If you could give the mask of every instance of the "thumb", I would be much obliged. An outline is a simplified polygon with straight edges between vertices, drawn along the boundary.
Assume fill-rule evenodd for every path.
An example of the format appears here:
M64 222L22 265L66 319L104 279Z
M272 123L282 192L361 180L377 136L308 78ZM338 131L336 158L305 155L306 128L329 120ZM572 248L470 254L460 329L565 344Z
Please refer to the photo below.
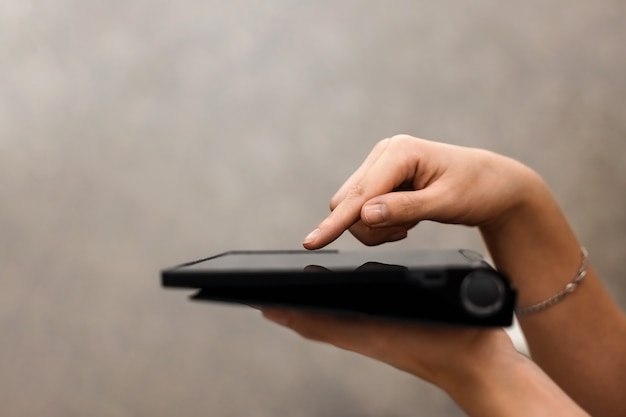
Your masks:
M435 193L428 189L413 191L403 191L393 192L375 197L367 201L363 206L361 210L361 219L368 227L381 227L398 226L430 219L434 213L438 205Z

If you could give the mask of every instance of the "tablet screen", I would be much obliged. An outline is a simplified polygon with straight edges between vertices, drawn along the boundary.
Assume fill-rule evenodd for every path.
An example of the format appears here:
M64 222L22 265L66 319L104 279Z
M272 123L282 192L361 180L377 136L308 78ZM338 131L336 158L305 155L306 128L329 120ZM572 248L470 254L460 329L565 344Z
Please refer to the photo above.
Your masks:
M385 269L409 268L418 267L422 268L448 266L467 266L471 261L459 250L439 251L416 251L376 252L360 251L356 252L342 251L239 251L229 252L210 258L183 266L187 271L222 272L233 271L273 272L306 270L314 272L317 268L321 271L352 271L365 269L370 270L374 268Z

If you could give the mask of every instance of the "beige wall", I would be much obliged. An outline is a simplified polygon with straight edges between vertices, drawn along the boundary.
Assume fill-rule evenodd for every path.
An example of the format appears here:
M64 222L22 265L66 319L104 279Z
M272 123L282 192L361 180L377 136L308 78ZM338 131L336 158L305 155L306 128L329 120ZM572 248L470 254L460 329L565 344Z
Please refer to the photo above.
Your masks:
M292 417L459 416L459 411L441 392L392 369L343 352L301 340L244 308L188 303L184 293L161 290L158 273L162 267L229 249L294 248L327 211L327 200L378 139L397 132L492 149L522 160L546 176L615 297L626 307L625 261L626 239L626 103L625 2L532 1L520 2L411 1L143 1L7 0L0 5L0 412L4 416L288 416ZM475 230L424 223L397 247L460 246L483 250ZM354 249L359 244L345 235L333 247Z

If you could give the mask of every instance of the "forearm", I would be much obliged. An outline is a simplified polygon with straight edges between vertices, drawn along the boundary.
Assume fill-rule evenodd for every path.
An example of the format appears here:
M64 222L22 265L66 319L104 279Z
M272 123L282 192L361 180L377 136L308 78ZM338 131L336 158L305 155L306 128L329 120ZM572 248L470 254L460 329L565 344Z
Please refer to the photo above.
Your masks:
M519 318L534 360L571 396L592 414L606 416L626 416L626 405L622 392L626 379L626 320L599 280L592 268L579 287L559 303L543 311ZM518 289L520 306L531 305L548 298L562 290L575 276L581 261L580 244L555 200L543 182L531 176L531 186L522 203L502 219L481 228L484 240L498 269L510 277Z

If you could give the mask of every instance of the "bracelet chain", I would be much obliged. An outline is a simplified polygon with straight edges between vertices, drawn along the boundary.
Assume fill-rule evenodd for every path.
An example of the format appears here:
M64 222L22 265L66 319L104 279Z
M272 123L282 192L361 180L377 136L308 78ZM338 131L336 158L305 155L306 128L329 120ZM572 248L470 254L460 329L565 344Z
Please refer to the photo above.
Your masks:
M576 290L587 274L588 260L588 252L585 247L581 247L582 257L581 265L575 278L564 287L564 289L548 299L529 306L519 307L515 308L515 313L519 316L523 316L542 311L558 303L570 294Z

